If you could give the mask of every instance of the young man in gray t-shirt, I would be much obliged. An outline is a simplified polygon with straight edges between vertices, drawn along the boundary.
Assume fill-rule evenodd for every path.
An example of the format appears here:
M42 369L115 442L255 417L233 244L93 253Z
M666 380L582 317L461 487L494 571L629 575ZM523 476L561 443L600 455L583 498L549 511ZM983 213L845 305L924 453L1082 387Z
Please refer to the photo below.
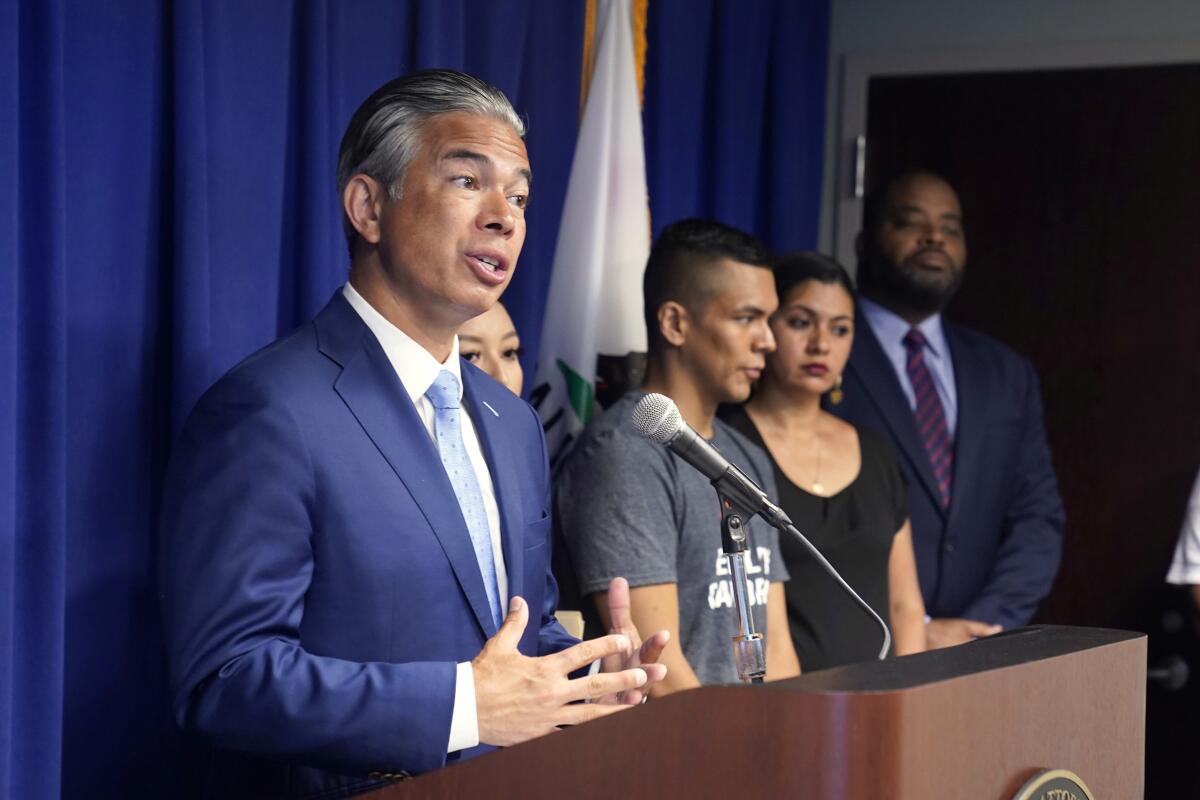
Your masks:
M655 696L704 684L737 681L731 639L739 631L731 581L721 548L720 507L715 490L700 473L665 448L642 437L631 421L632 408L645 392L658 392L675 400L683 419L773 496L773 474L765 454L715 417L718 404L744 402L775 343L766 320L778 305L768 251L754 237L715 222L688 220L667 227L653 246L643 281L649 349L643 390L626 395L585 430L556 479L557 521L583 595L592 595L601 616L607 611L604 592L610 578L622 574L629 580L631 614L638 629L671 631L671 639L660 658L668 667L668 677L650 691ZM779 554L777 532L757 519L749 524L748 587L756 628L766 636L768 680L799 675L799 666L788 629L782 584L788 575Z

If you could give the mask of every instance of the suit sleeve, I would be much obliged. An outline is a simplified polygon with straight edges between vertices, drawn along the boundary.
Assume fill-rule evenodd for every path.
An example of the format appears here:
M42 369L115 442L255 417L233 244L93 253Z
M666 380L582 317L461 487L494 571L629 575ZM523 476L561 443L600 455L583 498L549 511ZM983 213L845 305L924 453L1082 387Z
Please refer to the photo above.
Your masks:
M314 571L312 513L318 488L302 432L284 403L237 373L223 379L203 398L186 425L166 479L161 528L160 583L175 715L181 725L223 749L293 760L349 774L378 770L422 772L444 765L454 696L455 663L362 663L308 652L300 636L306 593Z
M1000 624L1008 629L1027 624L1041 600L1050 590L1060 562L1065 513L1059 493L1044 428L1039 382L1031 364L1024 360L1022 364L1025 373L1022 422L1022 440L1013 479L1013 491L1005 518L1003 538L987 582L982 590L962 613L962 617Z
M546 562L545 588L541 613L537 655L542 656L555 653L577 644L579 640L568 634L558 621L555 615L558 604L559 594L557 582L551 568L553 561L552 557L547 557ZM541 485L540 495L543 509L553 514L552 489L546 441L540 419L533 407L528 407L534 422L533 426L538 442L539 462L538 466ZM547 550L548 556L553 545L553 540L548 535ZM548 526L548 530L552 530L552 526Z

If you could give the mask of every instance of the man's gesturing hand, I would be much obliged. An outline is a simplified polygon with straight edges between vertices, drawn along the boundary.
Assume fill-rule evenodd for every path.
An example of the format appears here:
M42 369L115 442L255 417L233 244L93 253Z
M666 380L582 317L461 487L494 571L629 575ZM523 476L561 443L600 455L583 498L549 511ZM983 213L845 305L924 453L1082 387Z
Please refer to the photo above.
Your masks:
M579 700L590 700L626 692L646 684L648 674L641 667L571 679L568 674L599 659L618 654L627 659L633 651L631 640L626 635L611 635L581 643L555 654L538 658L523 656L516 648L528 622L528 607L522 598L513 596L505 623L472 662L479 736L482 743L504 746L511 745L551 732L561 725L575 725L625 709L625 705L569 704Z
M951 618L937 618L929 621L926 625L926 633L927 645L930 649L952 646L964 643L977 638L989 636L1001 632L1002 626L967 619Z

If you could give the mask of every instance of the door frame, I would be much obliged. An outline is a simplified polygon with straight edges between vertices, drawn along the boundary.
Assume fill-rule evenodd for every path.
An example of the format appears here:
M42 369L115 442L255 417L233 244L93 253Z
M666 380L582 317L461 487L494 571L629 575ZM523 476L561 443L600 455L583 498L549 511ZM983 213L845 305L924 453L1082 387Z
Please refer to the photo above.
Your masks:
M838 123L833 151L834 167L824 201L830 209L831 243L834 257L854 275L856 264L854 241L859 231L863 198L855 195L856 167L859 162L858 137L866 137L869 80L878 77L957 74L979 72L1011 72L1061 69L1148 66L1200 63L1200 37L1192 37L1086 41L1057 44L1011 45L965 49L847 53L841 58L838 89Z

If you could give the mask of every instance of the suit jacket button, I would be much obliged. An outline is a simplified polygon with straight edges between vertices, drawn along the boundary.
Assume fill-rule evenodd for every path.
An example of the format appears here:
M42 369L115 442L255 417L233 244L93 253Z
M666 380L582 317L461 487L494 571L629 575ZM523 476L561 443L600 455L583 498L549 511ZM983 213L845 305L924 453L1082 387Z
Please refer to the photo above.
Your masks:
M955 547L953 543L946 543L944 546L944 550L949 553L954 551Z

